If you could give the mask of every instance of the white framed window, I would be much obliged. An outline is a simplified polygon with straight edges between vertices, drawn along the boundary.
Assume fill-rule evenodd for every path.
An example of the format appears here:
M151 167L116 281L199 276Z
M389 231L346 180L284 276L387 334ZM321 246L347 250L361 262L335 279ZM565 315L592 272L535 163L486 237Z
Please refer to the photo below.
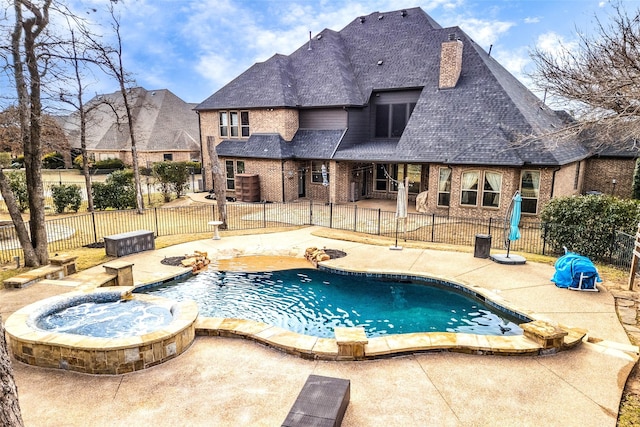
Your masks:
M250 133L249 120L249 111L221 111L219 114L219 137L227 137L236 138L241 136L244 137L248 137Z
M521 180L520 189L522 200L521 209L522 213L536 214L538 206L540 183L540 171L526 170L521 172Z
M486 171L484 173L484 180L483 191L482 206L485 207L498 208L500 204L501 187L502 179L502 174L494 172Z
M445 167L441 167L439 170L438 197L437 206L448 207L450 204L451 178L452 169Z
M479 171L467 171L462 174L461 183L461 195L460 204L467 206L477 206L478 193Z

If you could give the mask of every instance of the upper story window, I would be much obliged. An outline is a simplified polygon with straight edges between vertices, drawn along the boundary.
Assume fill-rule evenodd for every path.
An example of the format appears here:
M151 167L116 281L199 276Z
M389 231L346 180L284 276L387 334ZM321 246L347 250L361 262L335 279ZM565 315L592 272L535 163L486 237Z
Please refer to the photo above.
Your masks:
M522 198L521 209L522 213L536 214L538 205L540 182L540 171L530 171L524 170L521 175L521 182L520 189Z
M401 137L403 132L416 104L414 103L400 103L396 104L379 104L376 106L375 138L397 138Z
M451 179L451 174L452 170L446 167L442 167L439 171L438 196L437 206L449 207L450 203Z
M173 154L171 153L164 153L163 156L163 160L166 161L173 161Z
M219 133L221 137L249 137L249 111L221 111L219 114Z

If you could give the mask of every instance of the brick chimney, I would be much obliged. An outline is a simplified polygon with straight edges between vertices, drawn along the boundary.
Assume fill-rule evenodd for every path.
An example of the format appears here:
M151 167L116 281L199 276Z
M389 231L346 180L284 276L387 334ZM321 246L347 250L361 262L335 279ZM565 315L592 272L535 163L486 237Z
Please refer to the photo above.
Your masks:
M443 42L441 48L440 72L439 79L439 88L442 89L455 88L461 73L463 44L462 41L456 39L455 34L449 34L449 41Z

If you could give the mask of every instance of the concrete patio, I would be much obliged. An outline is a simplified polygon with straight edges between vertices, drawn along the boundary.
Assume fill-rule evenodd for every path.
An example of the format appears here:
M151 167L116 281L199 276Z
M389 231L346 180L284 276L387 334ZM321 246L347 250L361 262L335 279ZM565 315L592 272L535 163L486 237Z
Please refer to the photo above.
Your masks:
M520 266L501 265L468 253L406 248L395 252L386 247L317 237L314 226L290 232L244 236L223 236L221 240L208 239L119 258L134 263L135 283L157 282L181 272L182 268L161 265L161 259L206 250L212 260L247 255L302 255L308 246L346 251L348 256L326 262L338 268L377 272L407 272L439 276L484 288L514 305L556 323L589 330L589 339L575 349L548 356L494 356L441 352L422 353L384 359L353 362L310 361L295 357L247 340L216 337L199 337L183 355L147 370L123 375L98 376L33 367L14 361L14 371L26 426L102 426L146 424L158 425L280 426L310 373L351 379L351 401L344 418L343 426L397 426L420 425L467 426L514 425L615 426L618 408L625 381L637 357L637 349L631 345L617 317L613 295L602 285L600 293L576 292L557 288L550 280L554 266L528 262ZM25 289L0 290L0 312L5 320L15 310L33 301L71 290L72 286L34 284ZM103 272L100 266L81 273L87 275Z

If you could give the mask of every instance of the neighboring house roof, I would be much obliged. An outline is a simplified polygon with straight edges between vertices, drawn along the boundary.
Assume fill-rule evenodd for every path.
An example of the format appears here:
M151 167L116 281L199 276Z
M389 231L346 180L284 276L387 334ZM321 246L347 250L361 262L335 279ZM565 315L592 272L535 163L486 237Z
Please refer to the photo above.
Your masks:
M420 89L421 94L400 140L361 139L349 137L353 129L335 130L347 133L337 142L321 133L312 138L307 130L300 130L290 143L289 151L279 150L284 155L300 158L332 158L338 160L418 162L520 166L527 164L543 166L561 165L589 157L590 151L578 141L558 143L550 136L564 125L563 118L547 107L529 90L480 47L458 27L442 28L420 8L374 14L357 18L339 32L326 29L288 56L276 55L264 62L256 64L196 107L200 111L224 109L345 107L355 109L368 107L372 92L405 89ZM440 56L442 43L448 41L452 34L463 43L461 75L455 87L450 89L439 89ZM220 155L231 155L227 148L241 143L222 142ZM254 157L266 157L246 148L240 151Z
M151 91L141 88L133 88L129 93L129 100L133 108L136 143L137 150L146 152L155 151L199 151L199 126L197 114L193 112L194 105L185 102L168 90L164 89ZM87 132L86 143L88 151L117 151L130 150L131 146L122 94L118 91L110 94L97 95L84 106L87 113ZM65 124L65 130L69 136L72 147L80 148L79 115L76 111L69 117Z

